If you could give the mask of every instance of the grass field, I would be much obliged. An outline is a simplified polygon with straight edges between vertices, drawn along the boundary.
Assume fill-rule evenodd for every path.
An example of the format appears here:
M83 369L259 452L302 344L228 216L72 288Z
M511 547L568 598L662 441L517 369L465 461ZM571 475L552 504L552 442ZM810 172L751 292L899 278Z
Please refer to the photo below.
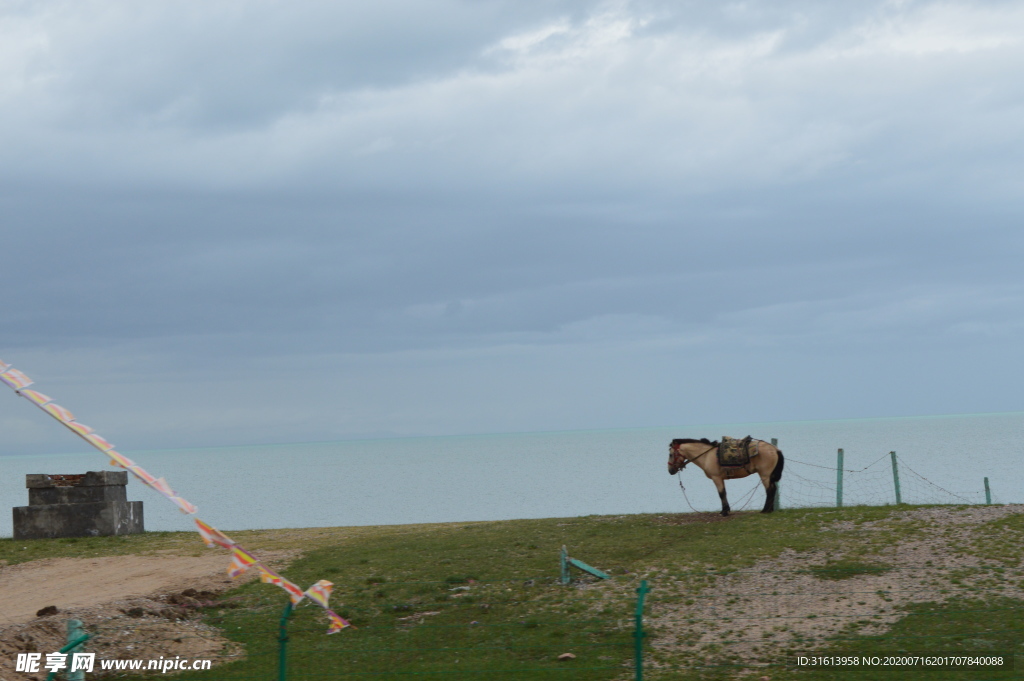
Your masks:
M969 525L943 525L905 513L909 507L861 507L857 508L788 510L771 515L740 514L727 519L689 514L594 517L391 527L260 531L230 533L247 547L297 549L303 552L283 573L304 587L321 578L335 582L334 608L358 627L326 637L327 622L317 607L299 607L289 621L289 678L516 679L633 679L633 618L639 581L649 581L644 677L648 679L903 679L968 680L1024 678L1024 669L979 671L793 667L799 654L859 656L942 652L1017 653L1024 653L1024 565L1024 514ZM276 587L252 582L228 593L227 606L208 608L201 617L247 650L245 659L204 672L183 673L179 679L277 679L279 622L286 599ZM203 550L188 533L157 533L138 537L40 541L28 548L0 539L0 559L13 562L57 555L84 556L140 552ZM558 583L558 549L564 544L572 555L613 575L613 580L579 579L569 587ZM762 580L774 569L803 592L732 594L746 577ZM900 559L901 547L926 546L945 561L911 565ZM904 587L874 587L904 574L914 578L912 599ZM827 599L844 602L845 611L817 605ZM858 585L874 585L869 596L859 596ZM568 652L576 659L558 662L557 655Z

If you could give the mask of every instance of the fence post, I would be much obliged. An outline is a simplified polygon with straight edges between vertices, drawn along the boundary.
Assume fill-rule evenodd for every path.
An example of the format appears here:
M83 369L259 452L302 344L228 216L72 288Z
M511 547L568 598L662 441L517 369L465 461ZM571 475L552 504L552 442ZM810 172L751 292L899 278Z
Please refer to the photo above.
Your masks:
M69 620L67 624L68 630L68 643L57 652L62 653L70 653L79 649L81 645L91 638L91 634L86 634L82 628L82 622L77 620ZM57 674L55 671L49 673L46 677L46 681L53 681ZM72 629L76 630L77 638L72 639Z
M569 572L568 554L566 546L563 545L560 552L560 580L561 584L566 585L570 584L571 580L570 570Z
M781 489L780 491L781 480L776 483L775 501L774 506L775 510L781 510L782 507L781 502ZM778 442L777 438L771 438L771 444L777 448Z
M896 503L898 505L902 504L901 496L901 492L896 455L895 451L890 451L894 483Z
M844 455L843 448L838 449L837 462L837 480L836 503L837 507L843 507L843 475Z
M85 635L82 621L75 619L69 619L67 622L67 630L66 643L73 646L67 651L69 655L68 660L68 669L71 669L71 661L75 652L80 652ZM68 671L66 677L67 681L85 681L85 674L84 670Z
M643 655L642 646L645 635L643 628L643 611L645 596L649 589L646 580L642 580L640 587L637 589L638 597L635 618L635 630L634 634L635 642L635 681L642 681L643 677Z
M992 501L991 500L991 495L989 483L989 478L985 476L984 480L984 484L986 500L986 505L991 505Z
M286 681L287 677L287 644L289 639L287 629L288 620L294 608L294 604L289 600L282 614L279 626L279 660L278 677L279 681Z

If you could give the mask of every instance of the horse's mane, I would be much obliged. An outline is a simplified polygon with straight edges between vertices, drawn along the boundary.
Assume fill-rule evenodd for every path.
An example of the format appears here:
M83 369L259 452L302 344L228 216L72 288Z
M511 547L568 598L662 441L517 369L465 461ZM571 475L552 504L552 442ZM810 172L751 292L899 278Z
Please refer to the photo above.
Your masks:
M718 446L720 441L710 441L706 438L696 439L682 438L679 438L672 440L671 445L675 446L692 443L704 444L712 446Z

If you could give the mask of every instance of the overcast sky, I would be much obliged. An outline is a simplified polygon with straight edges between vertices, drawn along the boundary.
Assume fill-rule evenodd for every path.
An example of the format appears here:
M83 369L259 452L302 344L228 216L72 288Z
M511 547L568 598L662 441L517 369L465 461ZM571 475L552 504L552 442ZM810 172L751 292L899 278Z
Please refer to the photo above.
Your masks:
M1024 5L1013 2L697 2L477 1L265 2L5 1L0 4L0 357L36 379L38 387L123 449L323 440L354 437L636 427L1023 410L1024 352ZM13 394L0 395L0 454L70 450L81 444Z

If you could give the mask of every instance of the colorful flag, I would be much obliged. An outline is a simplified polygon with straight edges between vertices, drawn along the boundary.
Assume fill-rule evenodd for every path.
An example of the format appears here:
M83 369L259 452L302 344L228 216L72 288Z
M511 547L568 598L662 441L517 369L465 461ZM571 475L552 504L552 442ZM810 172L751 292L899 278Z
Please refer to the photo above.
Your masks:
M193 520L202 539L208 547L212 547L214 544L230 550L234 547L236 543L226 535L217 529L201 520L197 518Z
M236 578L243 573L252 565L258 563L258 560L246 551L235 545L232 549L232 559L231 564L228 569L228 575L232 578Z
M152 487L156 480L153 476L146 471L140 466L134 464L127 467L127 470L131 472L135 477L148 486Z
M49 403L41 406L41 408L55 418L66 424L75 420L74 415L67 409L53 402Z
M143 482L173 503L183 512L187 514L193 514L197 512L197 507L178 495L169 485L164 478L153 479L151 475L136 465L132 464L128 469L132 471Z
M153 481L151 485L153 488L167 498L174 496L174 492L164 478L162 477Z
M194 514L198 512L198 508L180 496L175 495L167 498L178 507L180 511L186 514Z
M90 433L90 434L83 436L85 440L101 451L105 452L114 448L114 445L109 442L102 437L95 433Z
M112 449L105 453L111 458L111 465L115 465L125 469L137 465L130 459Z
M38 406L42 407L48 403L52 402L52 398L31 389L20 390L20 394L34 403Z
M62 407L55 402L50 402L49 405L43 405L43 411L51 416L58 421L69 423L75 420L75 415L71 413L71 411Z
M324 580L320 580L306 590L305 595L325 609L328 607L328 600L332 591L333 585L330 581Z
M18 370L13 368L8 368L0 374L0 380L17 391L28 386L33 384L32 380L24 374Z
M263 583L270 583L279 586L288 593L293 605L298 604L305 596L304 592L296 585L264 565L261 564L256 566L260 572L260 578Z
M326 634L333 634L338 632L347 627L354 627L346 620L341 617L331 610L325 608L328 616L331 621L331 624Z
M79 422L71 420L73 421L62 421L64 425L80 436L84 438L93 432L92 428Z

